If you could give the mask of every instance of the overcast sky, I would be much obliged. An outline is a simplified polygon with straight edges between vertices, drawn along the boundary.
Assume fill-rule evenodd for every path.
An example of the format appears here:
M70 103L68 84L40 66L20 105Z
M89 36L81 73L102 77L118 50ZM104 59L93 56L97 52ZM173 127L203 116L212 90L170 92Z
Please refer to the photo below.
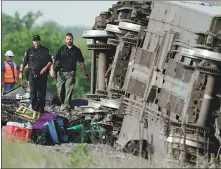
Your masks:
M64 26L77 26L82 25L92 27L94 23L95 17L99 15L101 13L100 12L108 10L109 7L112 7L112 4L114 4L118 1L2 1L2 12L5 12L9 14L14 14L15 10L19 11L22 16L28 12L28 11L32 11L35 12L39 10L43 13L43 17L39 18L37 22L37 23L41 23L43 21L49 20L53 20L59 23ZM221 4L221 0L215 2L218 2Z
M100 12L108 10L109 7L112 7L112 4L114 4L118 1L2 1L2 12L4 12L10 14L14 14L15 11L19 11L19 12L22 16L28 12L28 11L32 11L35 12L39 10L43 13L42 17L38 19L37 23L41 23L43 21L49 20L53 20L59 23L64 26L79 26L79 25L92 27L94 23L95 19L95 17L99 15L101 13Z

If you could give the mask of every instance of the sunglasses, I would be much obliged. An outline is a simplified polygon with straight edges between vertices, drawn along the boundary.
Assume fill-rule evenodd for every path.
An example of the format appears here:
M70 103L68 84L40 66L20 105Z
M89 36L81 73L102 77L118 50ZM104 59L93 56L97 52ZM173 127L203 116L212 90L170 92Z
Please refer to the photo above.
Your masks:
M11 58L14 56L7 56Z

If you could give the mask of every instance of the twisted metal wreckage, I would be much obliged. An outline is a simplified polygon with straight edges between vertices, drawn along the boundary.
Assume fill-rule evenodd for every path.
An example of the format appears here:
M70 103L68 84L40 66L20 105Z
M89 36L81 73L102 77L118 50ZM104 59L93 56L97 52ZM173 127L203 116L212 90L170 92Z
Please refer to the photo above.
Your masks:
M221 6L197 2L162 1L150 2L120 1L113 5L108 11L102 12L96 18L93 30L83 31L83 38L88 39L87 44L88 50L91 50L91 94L86 95L88 102L88 106L81 106L77 120L86 121L96 121L99 126L100 132L98 142L121 146L124 151L145 157L149 160L158 161L166 158L173 162L186 162L196 164L199 158L207 154L212 160L220 154L221 134L221 103L220 79L221 73Z

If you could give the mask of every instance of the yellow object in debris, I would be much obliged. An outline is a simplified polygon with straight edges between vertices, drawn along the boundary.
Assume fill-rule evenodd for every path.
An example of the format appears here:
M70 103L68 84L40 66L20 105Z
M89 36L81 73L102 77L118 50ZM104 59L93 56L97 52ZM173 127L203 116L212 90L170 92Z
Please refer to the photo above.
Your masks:
M37 112L29 109L23 106L19 107L16 111L16 113L23 117L24 117L31 120L36 120L40 117L40 113Z

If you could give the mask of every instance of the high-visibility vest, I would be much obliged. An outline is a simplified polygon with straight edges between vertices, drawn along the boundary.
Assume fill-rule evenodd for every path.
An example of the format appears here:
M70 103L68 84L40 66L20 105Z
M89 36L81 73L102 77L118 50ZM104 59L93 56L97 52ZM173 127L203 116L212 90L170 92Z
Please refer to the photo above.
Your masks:
M12 62L14 68L13 69L15 70L12 70L12 68L6 61L4 62L5 66L5 70L3 79L4 83L16 83L17 81L17 67L16 63Z

